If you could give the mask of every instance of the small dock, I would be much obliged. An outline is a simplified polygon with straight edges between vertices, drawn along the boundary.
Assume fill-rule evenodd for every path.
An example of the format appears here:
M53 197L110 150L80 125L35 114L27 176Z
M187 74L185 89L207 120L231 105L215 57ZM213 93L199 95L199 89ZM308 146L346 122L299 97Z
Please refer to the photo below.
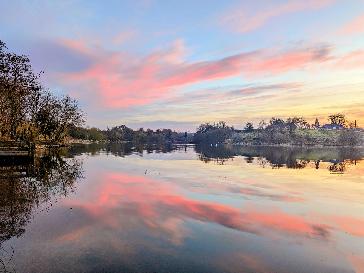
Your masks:
M0 148L0 156L29 156L30 154L30 152L25 150L1 150Z
M0 142L0 157L19 156L29 156L32 154L33 150L31 146L31 144L27 144L23 142L9 141L5 142Z
M32 145L21 142L9 141L7 142L0 142L0 180L12 178L17 178L26 177L31 167L33 162L34 162L33 155Z

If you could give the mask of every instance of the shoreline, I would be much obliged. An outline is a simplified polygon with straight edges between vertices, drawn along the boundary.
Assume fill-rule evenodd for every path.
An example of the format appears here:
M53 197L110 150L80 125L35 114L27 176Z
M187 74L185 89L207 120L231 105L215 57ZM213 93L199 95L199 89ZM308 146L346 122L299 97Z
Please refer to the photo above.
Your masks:
M364 149L364 145L357 145L353 146L345 145L326 145L316 144L312 144L306 145L308 144L303 145L293 144L258 144L240 143L223 143L223 145L243 146L252 147L275 147L302 148L360 148ZM199 145L203 145L205 144L201 144ZM220 145L222 144L217 144Z
M254 147L265 147L298 148L303 148L307 149L312 148L323 148L338 149L342 148L353 149L364 149L364 145L356 145L352 146L348 145L333 145L311 144L306 144L302 145L296 144L265 144L243 143L232 143L226 142L228 143L167 143L170 145L186 145L190 146L193 145L197 145L215 147L223 145L231 146ZM36 151L52 148L59 148L68 147L74 145L82 145L99 144L122 143L133 143L129 141L118 142L100 141L94 141L78 139L79 140L72 140L62 144L35 144L34 149ZM9 154L21 154L18 152L28 152L30 149L25 149L21 146L7 147L1 145L7 143L0 141L0 150L0 155ZM139 143L142 144L149 144L156 145L162 143Z

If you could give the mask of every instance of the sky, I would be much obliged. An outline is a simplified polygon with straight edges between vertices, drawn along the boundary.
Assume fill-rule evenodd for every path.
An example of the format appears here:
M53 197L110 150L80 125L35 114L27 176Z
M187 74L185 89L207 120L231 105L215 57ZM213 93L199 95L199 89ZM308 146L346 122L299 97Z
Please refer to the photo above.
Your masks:
M103 128L124 124L133 128L170 128L180 131L193 131L200 123L222 121L241 129L248 120L257 125L261 119L268 120L273 117L305 116L311 123L317 117L324 124L329 114L343 112L351 120L357 120L360 127L364 125L364 0L260 0L250 1L178 0L88 1L66 0L61 1L15 0L0 0L0 40L4 41L10 51L28 55L35 71L43 71L42 83L59 95L68 94L78 100L87 117L87 125Z

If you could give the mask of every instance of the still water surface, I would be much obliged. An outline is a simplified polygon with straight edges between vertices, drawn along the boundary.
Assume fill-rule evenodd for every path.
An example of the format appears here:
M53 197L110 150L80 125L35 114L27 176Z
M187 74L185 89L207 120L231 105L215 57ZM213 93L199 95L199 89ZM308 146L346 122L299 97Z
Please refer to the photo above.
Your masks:
M136 148L129 145L104 145L75 146L58 154L50 154L33 160L0 158L0 271L33 273L52 272L192 272L275 272L326 273L364 272L364 160L364 151L359 149L314 149L228 146L206 147L185 146Z

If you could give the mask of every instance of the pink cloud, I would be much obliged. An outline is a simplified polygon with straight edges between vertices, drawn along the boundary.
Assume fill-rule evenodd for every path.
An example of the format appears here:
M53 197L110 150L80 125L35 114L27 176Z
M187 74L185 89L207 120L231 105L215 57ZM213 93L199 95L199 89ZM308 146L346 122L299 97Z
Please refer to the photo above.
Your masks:
M332 216L328 218L341 230L353 236L362 237L364 237L364 219L355 218L346 216Z
M316 10L325 7L334 2L333 0L319 0L299 1L288 1L284 4L276 5L267 9L259 10L258 12L254 12L247 10L243 6L239 7L235 7L234 10L228 12L222 19L222 23L229 26L233 30L244 33L252 31L261 27L273 18L296 12L311 10Z
M100 49L94 50L92 54L93 64L86 69L79 72L58 74L59 81L73 86L84 87L76 91L79 97L89 98L91 93L96 94L94 101L107 107L123 108L131 106L144 105L172 94L180 87L204 81L220 79L241 75L256 76L273 75L303 68L311 64L326 61L329 57L329 48L325 47L315 48L294 49L287 51L277 52L264 50L238 54L211 61L189 62L185 61L186 49L182 40L177 40L167 49L155 51L145 56L140 57L121 52L107 52ZM69 46L81 52L89 54L89 51L79 44L67 42Z
M269 55L264 58L254 59L244 64L245 72L246 74L251 75L277 74L295 70L301 69L310 64L324 62L332 58L329 55L331 50L327 47L321 47L317 48L311 48L295 50L288 51Z
M360 68L364 67L364 50L357 50L348 53L342 56L337 58L333 65L336 68L343 69L352 68L350 69Z
M346 24L339 32L339 34L346 35L350 35L363 33L364 31L364 14L362 14Z
M180 225L182 221L174 221L178 219L190 219L219 224L226 227L246 232L264 235L268 231L277 232L286 235L293 235L326 238L329 234L329 227L322 224L311 223L302 217L286 213L278 209L272 209L264 212L250 208L243 210L228 205L191 199L179 193L177 188L171 185L145 177L114 173L106 176L104 181L100 182L96 195L87 201L76 200L69 203L76 211L80 210L85 211L99 222L111 227L120 228L120 220L115 214L120 215L120 210L126 210L149 228L166 230L176 238L182 238ZM69 238L78 238L78 229L75 235L63 235Z
M204 200L194 199L187 195L177 185L145 176L132 175L125 173L99 174L102 179L91 185L92 191L84 197L65 200L63 204L67 208L72 206L74 217L80 215L88 221L82 221L82 225L72 225L72 220L66 229L61 230L55 240L60 243L75 243L82 245L89 243L95 234L103 234L99 231L108 231L111 245L116 238L120 238L120 231L129 236L136 230L142 230L147 229L148 236L155 236L160 240L167 240L176 245L182 244L191 233L185 221L198 221L202 223L211 223L239 231L251 233L261 236L277 239L277 235L285 238L293 236L296 243L302 237L318 240L325 240L330 239L330 244L337 239L333 230L343 231L355 236L363 237L363 220L353 218L349 216L340 216L294 213L287 212L277 208L257 209L251 206L238 207L226 204ZM269 272L264 260L254 254L234 252L223 258L224 262L229 261L230 268L246 268L256 272ZM363 257L355 256L344 250L343 255L349 254L348 258L354 268L360 272L363 268ZM132 237L133 242L137 241L139 237ZM115 244L116 247L123 247L123 244Z

